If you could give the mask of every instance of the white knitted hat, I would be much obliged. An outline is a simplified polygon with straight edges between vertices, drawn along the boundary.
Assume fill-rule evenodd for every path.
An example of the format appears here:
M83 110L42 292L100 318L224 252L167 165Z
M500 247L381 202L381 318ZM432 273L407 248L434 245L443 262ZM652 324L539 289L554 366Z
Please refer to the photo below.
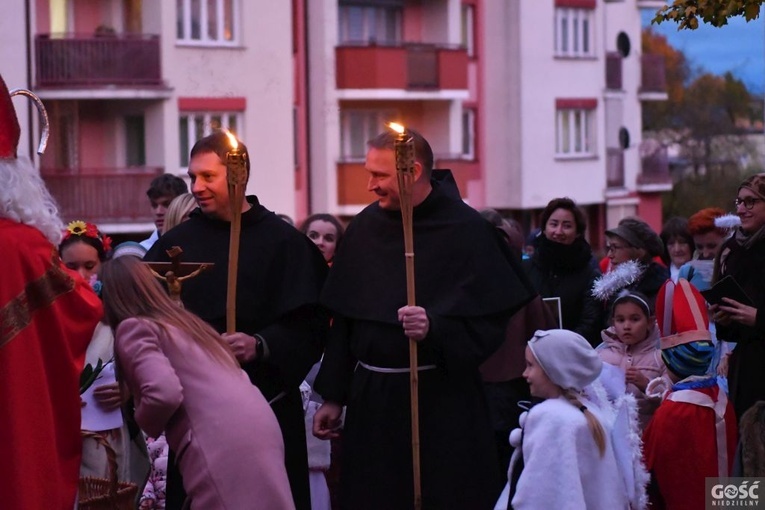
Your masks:
M550 380L563 389L573 389L579 391L597 379L602 369L602 361L596 352L582 336L572 331L563 329L554 329L546 331L537 330L532 339L528 341L528 346Z

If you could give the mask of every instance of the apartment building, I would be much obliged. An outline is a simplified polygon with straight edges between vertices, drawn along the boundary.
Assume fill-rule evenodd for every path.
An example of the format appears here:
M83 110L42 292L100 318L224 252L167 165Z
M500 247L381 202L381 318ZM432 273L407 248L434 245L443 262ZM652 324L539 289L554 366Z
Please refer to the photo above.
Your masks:
M10 0L9 16L0 21L0 31L10 43L2 45L0 70L10 87L25 86L36 91L47 107L51 122L51 138L47 152L39 159L39 167L66 220L81 218L96 222L108 233L142 233L153 229L146 191L152 178L164 171L185 176L189 151L195 140L221 126L232 130L248 144L253 168L247 191L268 198L264 201L280 212L295 214L297 169L293 126L294 88L292 29L292 5L288 2L248 2L237 0L201 0L155 1L129 0ZM17 105L26 140L37 131L37 120Z
M15 6L0 24L0 70L10 87L25 85L37 91L49 108L53 134L48 153L38 160L41 171L67 218L82 217L102 224L108 232L142 232L152 228L144 192L151 178L164 171L185 175L188 151L195 140L218 126L232 129L247 143L254 167L247 192L257 193L269 208L299 219L314 211L350 217L373 200L363 168L366 141L393 120L425 133L435 150L437 167L452 169L464 199L474 207L494 207L535 227L538 212L552 197L570 196L587 209L593 239L625 215L638 214L658 229L661 223L660 193L671 186L665 156L648 151L641 141L641 106L644 101L665 99L662 61L641 53L639 9L656 5L645 0L301 0L275 2L235 0L10 0ZM30 146L38 123L30 110L20 107L24 146Z

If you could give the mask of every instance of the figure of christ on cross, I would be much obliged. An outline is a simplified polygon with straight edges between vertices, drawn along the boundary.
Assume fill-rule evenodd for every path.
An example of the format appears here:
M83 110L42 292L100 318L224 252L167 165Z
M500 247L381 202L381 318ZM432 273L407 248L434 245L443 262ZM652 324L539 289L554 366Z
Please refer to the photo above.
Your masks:
M181 299L182 282L196 276L205 270L213 266L213 263L197 262L180 262L183 251L179 246L174 246L166 251L171 260L170 262L146 262L153 274L167 284L169 294L172 300L183 306Z

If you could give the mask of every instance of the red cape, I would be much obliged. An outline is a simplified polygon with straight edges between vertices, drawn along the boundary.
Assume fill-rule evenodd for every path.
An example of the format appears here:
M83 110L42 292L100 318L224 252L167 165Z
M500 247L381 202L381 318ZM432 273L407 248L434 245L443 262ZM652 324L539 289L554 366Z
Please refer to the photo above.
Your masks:
M652 489L650 493L652 510L696 510L705 508L705 477L718 477L718 458L714 411L709 408L687 403L664 400L657 410L643 435L646 468L652 476ZM737 424L732 405L729 401L724 413L726 429L728 468L730 474L737 444ZM714 387L691 390L709 395L716 403L720 388Z
M76 496L81 453L79 379L83 367L85 352L95 327L103 312L99 299L86 283L62 266L55 248L37 229L0 218L0 259L3 263L0 290L0 401L4 407L0 417L0 489L3 508L33 510L72 510Z

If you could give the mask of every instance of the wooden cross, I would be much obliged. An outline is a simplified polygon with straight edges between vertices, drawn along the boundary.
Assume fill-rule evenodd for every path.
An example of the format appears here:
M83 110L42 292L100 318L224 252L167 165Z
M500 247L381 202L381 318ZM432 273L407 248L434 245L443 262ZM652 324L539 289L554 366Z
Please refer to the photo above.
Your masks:
M174 246L165 251L170 258L170 262L145 262L156 277L166 282L171 299L181 304L181 298L182 282L196 276L203 271L213 266L215 263L185 262L180 261L183 250L178 246Z

